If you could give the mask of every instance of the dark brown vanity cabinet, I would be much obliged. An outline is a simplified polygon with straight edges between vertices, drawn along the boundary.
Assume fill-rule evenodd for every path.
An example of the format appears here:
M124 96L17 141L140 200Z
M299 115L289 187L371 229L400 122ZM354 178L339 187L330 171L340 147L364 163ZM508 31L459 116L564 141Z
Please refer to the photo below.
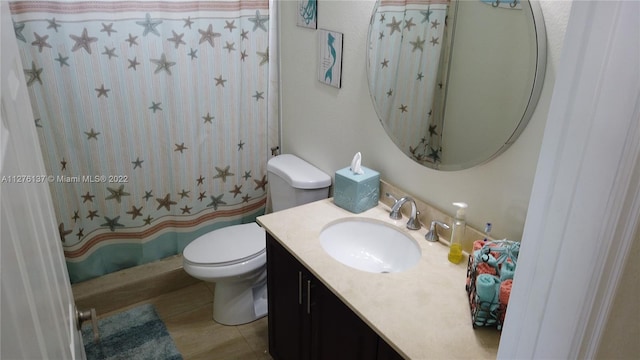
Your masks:
M402 358L347 306L313 275L293 256L267 232L267 263L269 322L269 351L274 360L393 360Z

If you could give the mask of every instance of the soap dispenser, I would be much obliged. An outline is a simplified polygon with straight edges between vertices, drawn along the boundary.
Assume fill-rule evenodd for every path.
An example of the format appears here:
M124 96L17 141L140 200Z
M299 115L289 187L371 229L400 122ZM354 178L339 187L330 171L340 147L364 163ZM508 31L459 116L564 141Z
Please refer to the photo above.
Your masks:
M458 208L454 220L451 233L450 250L449 249L448 260L453 263L457 264L461 262L463 258L462 251L462 244L465 236L466 224L465 211L468 206L465 202L455 202L452 204Z

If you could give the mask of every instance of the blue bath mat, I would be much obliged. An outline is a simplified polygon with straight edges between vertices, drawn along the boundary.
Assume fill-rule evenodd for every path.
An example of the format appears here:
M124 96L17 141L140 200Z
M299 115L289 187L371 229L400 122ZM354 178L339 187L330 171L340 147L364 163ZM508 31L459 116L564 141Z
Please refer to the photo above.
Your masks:
M121 360L155 360L159 359L174 360L183 359L176 347L163 322L158 316L154 306L150 304L145 304L100 320L98 322L100 337L100 343L94 343L91 326L85 325L82 329L83 340L88 360Z

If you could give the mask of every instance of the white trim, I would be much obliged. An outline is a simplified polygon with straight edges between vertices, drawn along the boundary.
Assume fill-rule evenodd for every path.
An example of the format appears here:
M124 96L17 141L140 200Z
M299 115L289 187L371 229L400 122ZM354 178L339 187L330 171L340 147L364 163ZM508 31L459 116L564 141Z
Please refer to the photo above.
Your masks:
M614 298L611 294L615 295L627 261L633 261L627 258L633 241L637 238L640 224L640 156L640 126L638 121L632 122L630 130L625 141L625 149L619 167L626 170L617 179L621 185L615 190L622 190L615 194L612 204L620 204L618 218L607 222L614 226L609 233L611 238L606 256L602 256L604 266L599 280L599 285L594 291L595 297L588 323L584 326L585 332L582 338L582 344L578 358L595 358L603 334L605 329ZM636 108L632 118L640 119L640 97L636 101ZM624 241L615 241L619 239Z
M568 27L531 197L518 266L504 329L498 354L498 358L571 358L595 356L607 319L613 296L638 225L640 210L640 179L638 175L640 154L638 120L640 104L640 51L638 40L640 17L640 2L574 2Z
M282 70L282 46L280 46L282 43L280 20L282 15L281 14L282 10L279 1L272 1L274 7L274 11L277 15L277 21L272 21L275 25L275 30L273 33L277 40L278 45L277 52L277 60L278 82L278 111L277 115L278 127L278 140L277 145L280 149L279 153L284 153L282 148L283 130L283 121L282 114L283 110L282 89L282 76L281 78Z

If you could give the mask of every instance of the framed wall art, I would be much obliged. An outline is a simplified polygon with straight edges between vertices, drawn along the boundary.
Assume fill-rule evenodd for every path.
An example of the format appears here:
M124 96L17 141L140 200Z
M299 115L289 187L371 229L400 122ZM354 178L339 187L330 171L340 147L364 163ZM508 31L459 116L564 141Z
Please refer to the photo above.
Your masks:
M341 33L327 30L318 30L319 42L319 54L320 58L318 64L318 80L328 85L339 88L341 87L341 73L343 42L343 34Z
M317 0L297 0L298 4L297 21L297 25L301 27L309 28L313 29L317 29Z

